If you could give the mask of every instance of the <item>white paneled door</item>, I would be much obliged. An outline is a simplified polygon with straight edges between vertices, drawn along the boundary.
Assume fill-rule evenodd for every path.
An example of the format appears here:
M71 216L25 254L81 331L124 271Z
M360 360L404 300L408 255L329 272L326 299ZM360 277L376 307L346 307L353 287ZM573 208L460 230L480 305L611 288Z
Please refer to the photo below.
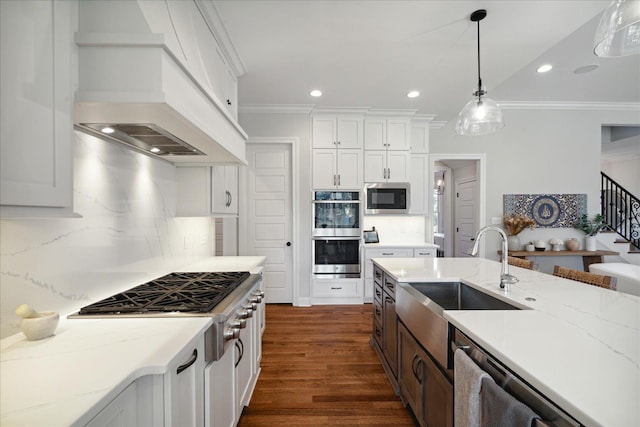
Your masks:
M247 205L247 241L249 253L266 257L263 275L264 279L264 288L267 303L293 303L293 267L292 254L295 249L292 240L292 222L291 148L290 144L247 144L247 158L249 163Z
M477 230L476 219L477 206L476 187L476 179L468 179L455 182L455 234L456 238L455 243L455 257L470 257L467 252L471 246Z

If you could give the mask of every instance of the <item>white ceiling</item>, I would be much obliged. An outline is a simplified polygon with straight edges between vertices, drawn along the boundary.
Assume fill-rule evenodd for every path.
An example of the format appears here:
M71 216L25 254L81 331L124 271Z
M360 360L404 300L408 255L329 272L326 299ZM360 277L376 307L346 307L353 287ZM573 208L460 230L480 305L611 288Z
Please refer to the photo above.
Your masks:
M474 10L484 8L489 13L481 23L481 75L490 97L496 101L589 102L640 102L640 55L611 59L596 58L592 52L593 37L600 15L610 1L553 0L447 1L423 0L406 1L292 0L277 1L259 0L221 0L214 3L246 70L239 80L239 105L288 104L418 110L418 114L437 114L436 121L452 121L471 96L477 81L476 24L468 20ZM589 64L600 64L599 68L588 74L573 74L574 69ZM544 76L534 72L538 65L549 62L555 68ZM312 98L308 92L316 87L325 93L321 98ZM405 96L409 90L419 90L420 98L410 99Z

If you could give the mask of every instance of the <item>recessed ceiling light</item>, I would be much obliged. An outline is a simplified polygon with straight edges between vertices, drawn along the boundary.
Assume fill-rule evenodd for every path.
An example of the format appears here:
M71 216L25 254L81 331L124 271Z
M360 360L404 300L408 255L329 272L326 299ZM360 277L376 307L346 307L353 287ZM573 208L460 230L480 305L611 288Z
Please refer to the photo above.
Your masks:
M590 64L578 68L573 71L574 74L582 74L591 72L595 70L599 67L599 64Z
M109 127L105 127L101 129L101 132L108 134L114 133L115 130L113 128Z
M553 67L551 64L543 64L545 65L541 65L537 70L538 73L545 73L550 71Z
M318 97L322 96L322 91L318 90L319 89L315 89L310 92L310 95L314 97Z
M160 149L156 147L153 147L149 150L154 153L159 153L161 150Z
M410 98L415 98L419 96L420 94L420 92L416 91L409 91L406 96Z

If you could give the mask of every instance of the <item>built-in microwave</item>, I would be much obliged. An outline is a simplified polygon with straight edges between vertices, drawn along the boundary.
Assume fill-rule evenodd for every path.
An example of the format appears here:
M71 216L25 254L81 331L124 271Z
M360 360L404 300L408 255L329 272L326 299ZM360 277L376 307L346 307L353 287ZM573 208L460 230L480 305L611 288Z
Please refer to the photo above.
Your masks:
M369 183L365 185L365 214L404 214L409 212L410 188L409 183Z

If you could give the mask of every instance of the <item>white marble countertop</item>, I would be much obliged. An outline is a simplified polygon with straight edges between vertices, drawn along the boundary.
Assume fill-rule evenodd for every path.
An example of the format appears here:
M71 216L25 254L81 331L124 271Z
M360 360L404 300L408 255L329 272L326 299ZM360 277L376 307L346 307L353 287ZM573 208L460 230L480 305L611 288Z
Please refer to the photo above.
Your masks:
M384 249L389 248L415 248L436 249L440 246L432 243L420 242L415 242L413 243L409 242L395 243L397 244L381 242L379 243L365 243L365 249L374 248Z
M638 426L640 416L640 297L608 290L538 272L510 266L511 273L521 280L512 287L507 296L499 288L500 262L475 258L373 258L376 263L400 282L407 282L460 280L491 295L529 309L517 311L444 311L445 318L584 425L613 427Z
M92 319L69 319L62 318L54 336L38 341L27 341L21 332L0 341L0 423L3 427L14 426L59 426L84 425L134 380L148 374L164 374L173 360L183 348L191 344L211 323L211 319L204 317ZM241 271L260 272L265 257L213 257L174 271Z

